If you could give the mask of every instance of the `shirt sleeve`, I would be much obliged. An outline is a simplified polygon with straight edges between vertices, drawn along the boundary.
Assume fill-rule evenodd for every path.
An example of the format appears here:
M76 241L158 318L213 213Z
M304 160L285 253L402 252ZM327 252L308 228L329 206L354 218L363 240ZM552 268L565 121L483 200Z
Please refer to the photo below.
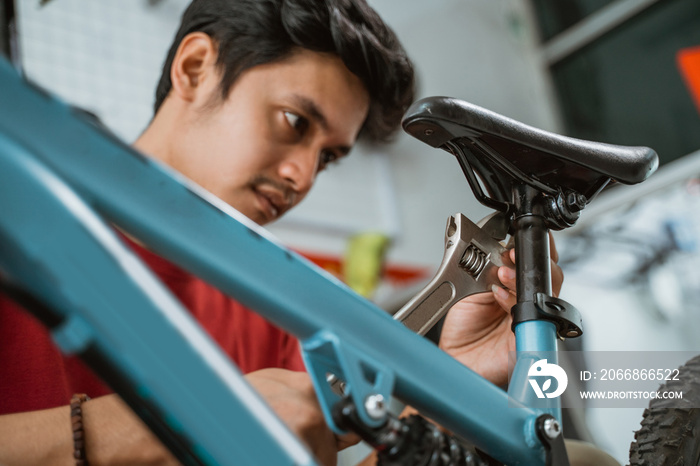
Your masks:
M288 334L287 333L283 346L282 368L294 371L301 371L305 372L306 370L301 353L301 349L299 341L294 337Z

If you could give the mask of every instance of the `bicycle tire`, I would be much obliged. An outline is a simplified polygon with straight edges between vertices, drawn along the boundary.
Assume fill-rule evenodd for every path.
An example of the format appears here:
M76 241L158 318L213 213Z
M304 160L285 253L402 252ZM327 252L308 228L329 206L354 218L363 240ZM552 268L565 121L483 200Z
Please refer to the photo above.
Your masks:
M679 368L682 378L677 381L671 380L661 386L660 390L683 391L683 400L653 399L644 412L641 427L635 434L635 439L630 446L629 466L698 466L700 462L700 405L700 356L696 356ZM667 407L672 403L675 407Z

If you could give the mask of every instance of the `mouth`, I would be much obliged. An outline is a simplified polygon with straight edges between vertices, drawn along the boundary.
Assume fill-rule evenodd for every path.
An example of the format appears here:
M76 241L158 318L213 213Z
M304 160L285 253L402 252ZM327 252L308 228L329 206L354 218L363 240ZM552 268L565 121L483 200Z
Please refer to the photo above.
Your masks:
M260 186L253 189L259 204L268 221L274 220L281 216L285 211L289 209L290 204L285 195L274 189Z

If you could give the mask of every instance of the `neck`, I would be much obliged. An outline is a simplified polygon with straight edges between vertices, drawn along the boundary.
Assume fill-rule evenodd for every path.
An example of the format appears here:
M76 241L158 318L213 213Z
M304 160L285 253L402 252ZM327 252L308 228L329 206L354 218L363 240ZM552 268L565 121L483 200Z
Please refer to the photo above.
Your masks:
M140 152L167 164L169 159L167 146L162 143L159 130L156 128L159 126L155 118L138 138L132 143L133 147Z
M172 166L175 154L174 149L177 145L178 127L178 118L179 112L174 108L175 104L170 99L166 99L147 127L131 146L143 153L168 165Z

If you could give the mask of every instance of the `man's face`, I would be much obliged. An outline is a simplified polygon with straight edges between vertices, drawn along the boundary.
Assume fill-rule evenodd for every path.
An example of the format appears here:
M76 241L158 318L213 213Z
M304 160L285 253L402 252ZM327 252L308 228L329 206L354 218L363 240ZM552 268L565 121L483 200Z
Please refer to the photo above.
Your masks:
M254 67L243 73L234 84L226 100L194 108L181 134L173 135L175 141L169 164L259 224L264 224L276 219L303 199L310 189L318 173L334 161L346 155L354 143L368 112L369 97L360 80L348 70L338 57L300 49L284 61ZM211 86L213 99L219 91L218 87Z

